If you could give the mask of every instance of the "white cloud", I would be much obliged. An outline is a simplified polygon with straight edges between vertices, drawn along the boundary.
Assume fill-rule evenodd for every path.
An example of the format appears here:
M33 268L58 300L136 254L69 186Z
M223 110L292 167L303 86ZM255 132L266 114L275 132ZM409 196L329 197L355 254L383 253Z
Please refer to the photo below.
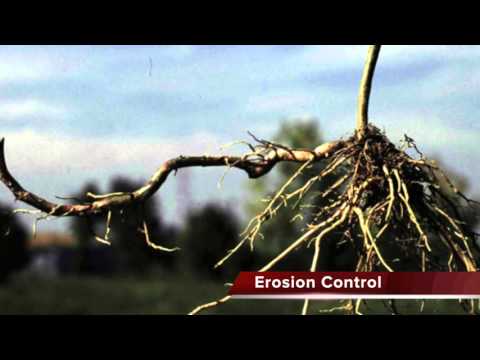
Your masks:
M470 62L452 61L446 66L435 68L428 72L419 76L403 79L399 73L399 81L374 85L373 93L374 101L378 98L389 99L395 100L399 98L404 99L409 99L413 105L430 100L441 101L448 100L450 96L461 97L469 97L476 98L480 85L480 76L478 70L480 63L480 59L478 63ZM387 69L388 72L395 71L394 69ZM411 70L415 70L414 65Z
M12 54L2 54L0 61L0 81L4 81L37 80L44 78L48 78L58 72L53 63L46 58L36 57L33 59L22 53L14 53Z
M406 65L410 63L418 61L427 62L433 60L473 61L479 58L480 54L480 46L474 45L464 45L460 46L446 45L383 45L380 54L379 62L383 66L393 66ZM354 67L361 70L366 59L367 49L367 45L354 45L350 46L342 45L318 45L314 46L307 46L301 51L294 55L291 60L302 63L311 70L313 67L317 71L329 71L341 69L346 69Z
M310 105L315 101L315 97L311 94L293 93L279 93L275 94L254 96L249 99L247 105L247 111L252 112L286 111L293 110Z
M361 46L327 45L319 45L315 46L307 46L300 52L292 58L292 60L301 62L313 67L315 67L316 71L330 71L340 68L338 67L344 68L353 66L357 66L361 67L365 59L367 46Z
M165 49L164 54L171 57L175 59L182 59L186 58L190 56L194 53L195 49L195 46L191 45L174 45L170 46L163 47L161 48Z
M480 46L476 45L387 45L382 47L381 56L385 62L397 63L405 63L415 59L421 59L422 61L437 60L441 59L444 60L472 60L477 59L480 54Z
M209 133L196 133L188 136L173 138L144 139L136 138L83 138L51 133L42 133L29 130L23 130L18 132L4 133L0 136L5 137L6 157L12 173L33 174L50 174L55 177L62 174L68 169L69 171L88 172L103 171L122 172L122 168L142 167L149 171L154 169L164 161L180 155L201 155L217 151L221 144L218 138Z
M66 74L78 71L83 65L87 64L85 54L82 54L79 47L68 47L68 51L64 51L64 47L50 46L0 46L2 54L0 58L0 82L23 81L36 81L57 78Z
M480 130L476 129L463 127L455 124L455 122L449 122L440 117L420 111L411 111L393 112L387 112L377 113L369 120L381 129L385 128L388 137L396 144L403 139L404 133L416 140L419 147L427 147L435 151L448 152L452 150L470 152L478 157L478 140L480 137Z
M52 117L57 118L65 115L66 111L62 107L53 105L34 99L27 99L23 100L4 102L0 103L0 121L14 121L20 119L24 119L28 117L32 120L39 117L44 118Z
M76 193L89 181L94 181L104 191L108 191L109 182L116 176L124 176L135 181L145 182L164 161L182 155L209 155L225 153L233 154L246 150L239 146L230 147L221 151L220 147L228 142L210 133L200 132L188 136L160 138L83 138L45 132L39 133L28 129L16 132L3 132L0 137L5 137L6 160L12 174L29 190L55 202L54 195L69 196ZM222 191L218 191L217 184L225 169L215 168L200 168L189 171L189 177L193 179L191 184L192 202L197 203L229 199L233 196L241 196L243 190L241 185L246 176L238 171L233 171L225 178ZM178 220L178 197L180 189L178 179L173 178L164 185L160 193L162 201L162 217L171 220ZM10 203L12 198L7 189L0 185L0 200ZM185 176L186 172L181 171L178 176ZM19 207L12 202L11 206Z

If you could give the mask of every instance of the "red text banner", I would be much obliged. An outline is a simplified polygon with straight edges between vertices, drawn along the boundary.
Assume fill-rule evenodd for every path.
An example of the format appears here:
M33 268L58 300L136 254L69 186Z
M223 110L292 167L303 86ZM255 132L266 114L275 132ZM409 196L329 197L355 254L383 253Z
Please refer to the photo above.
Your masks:
M384 298L393 299L441 299L480 298L480 273L469 272L335 272L241 272L230 289L229 294L236 298L293 299L340 299L363 298L380 299Z

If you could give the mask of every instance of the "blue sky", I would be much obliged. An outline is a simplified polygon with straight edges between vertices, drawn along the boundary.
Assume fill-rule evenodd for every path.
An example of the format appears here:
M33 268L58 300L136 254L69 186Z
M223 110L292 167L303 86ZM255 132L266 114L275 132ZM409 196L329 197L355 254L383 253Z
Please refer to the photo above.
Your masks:
M111 176L121 174L142 182L165 160L176 155L219 153L221 145L237 140L247 139L247 130L267 139L275 133L282 119L316 118L327 140L349 135L353 131L358 87L367 46L320 46L0 46L0 136L6 138L6 151L10 168L24 186L50 199L75 193L87 180L96 180L104 189ZM480 46L389 46L382 48L375 76L369 116L377 126L385 128L391 140L397 143L405 133L416 140L427 155L441 157L454 170L467 176L471 182L471 194L480 194L476 178L480 152L477 146L480 136L480 123L477 118L480 104ZM234 169L228 174L221 190L216 186L223 169L197 169L188 172L193 202L200 204L210 199L232 204L240 210L247 176ZM173 219L181 208L176 203L179 183L172 177L157 195L166 219ZM13 204L12 197L5 188L0 188L0 200ZM69 222L55 219L53 227L61 228ZM238 153L241 149L223 150Z

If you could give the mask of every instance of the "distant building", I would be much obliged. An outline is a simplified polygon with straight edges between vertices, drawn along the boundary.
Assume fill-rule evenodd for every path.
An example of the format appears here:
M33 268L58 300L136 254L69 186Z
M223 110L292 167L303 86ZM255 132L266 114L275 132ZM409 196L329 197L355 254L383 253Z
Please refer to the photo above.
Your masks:
M35 238L29 238L28 246L31 256L31 260L29 265L27 271L43 277L55 277L61 274L72 272L74 265L76 241L74 237L67 234L50 232L38 233Z

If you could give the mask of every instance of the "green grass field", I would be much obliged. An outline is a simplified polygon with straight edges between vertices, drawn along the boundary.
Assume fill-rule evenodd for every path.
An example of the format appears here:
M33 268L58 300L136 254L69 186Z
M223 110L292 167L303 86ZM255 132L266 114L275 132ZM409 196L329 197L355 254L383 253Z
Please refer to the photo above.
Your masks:
M5 286L0 287L0 314L186 314L198 305L208 302L225 295L228 289L222 284L207 280L196 279L175 275L164 278L157 278L150 276L143 278L114 278L110 279L87 277L66 277L54 279L37 279L24 277L15 279ZM256 301L232 300L231 302L205 313L234 313L238 314L255 313L294 313L302 306L300 301L270 301L266 300Z
M48 280L24 276L15 278L9 283L0 288L0 314L186 314L196 306L213 300L226 294L227 288L220 283L183 276L165 274L161 276L150 276L141 278L115 278L109 279L86 277L66 277ZM206 311L202 314L298 314L302 307L302 300L252 300L234 299L227 303ZM456 300L426 301L424 314L445 314L464 313ZM419 313L419 301L398 301L398 308L401 313ZM320 309L337 305L330 301L313 301L310 307L310 313L318 313ZM369 313L385 314L386 310L380 301L369 302Z

